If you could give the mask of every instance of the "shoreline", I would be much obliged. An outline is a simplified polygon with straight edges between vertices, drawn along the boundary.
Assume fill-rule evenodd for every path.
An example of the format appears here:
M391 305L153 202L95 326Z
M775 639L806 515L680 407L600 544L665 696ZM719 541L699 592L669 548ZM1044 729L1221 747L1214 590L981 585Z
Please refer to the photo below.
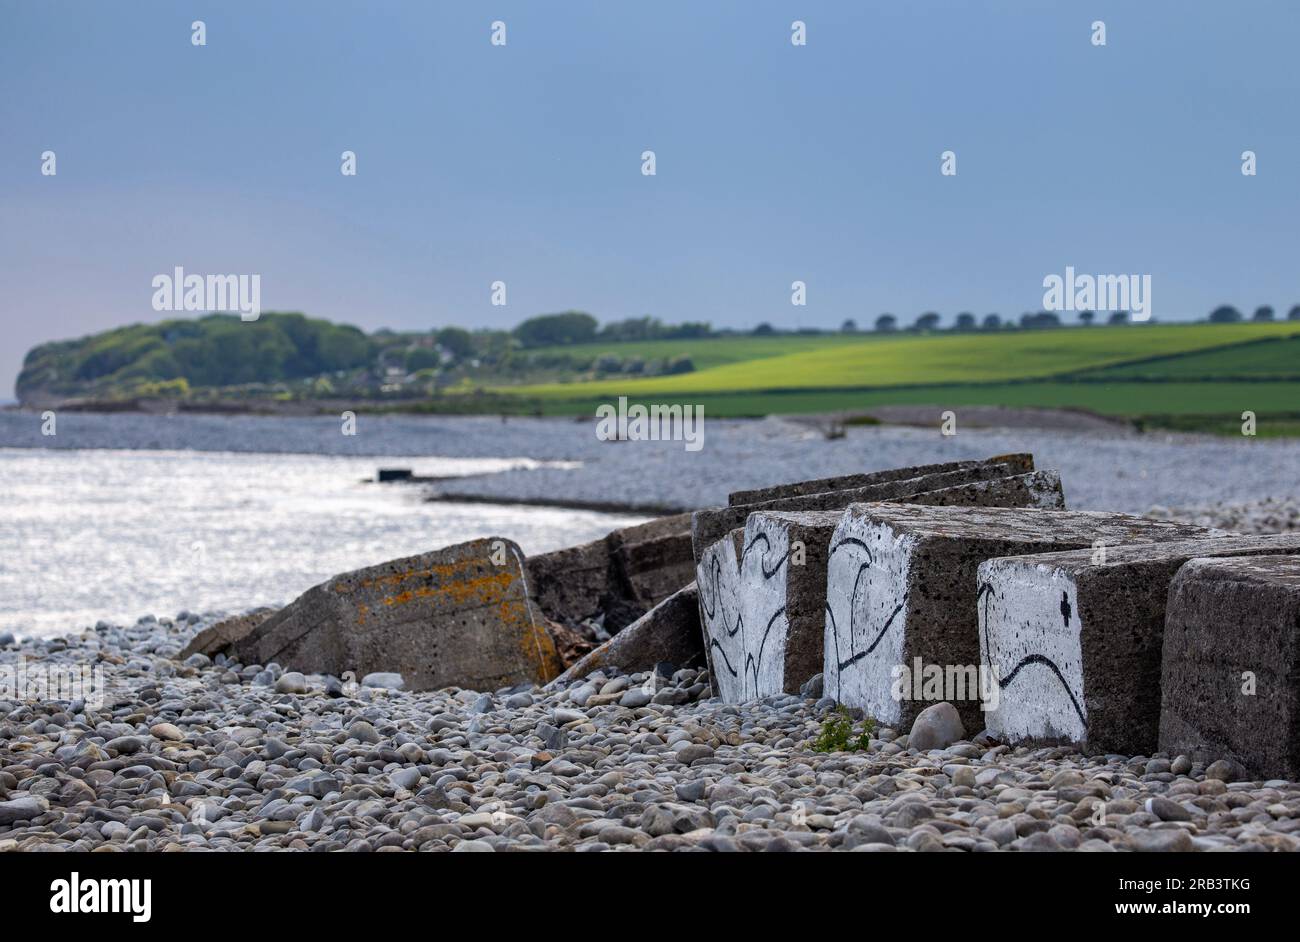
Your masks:
M671 516L691 512L701 508L627 502L557 498L537 498L498 496L470 493L446 492L427 495L425 501L431 503L455 503L488 504L498 506L517 506L590 511L635 516ZM464 479L482 477L478 475L465 475Z
M1248 782L1180 756L1088 756L1066 747L1010 747L973 732L939 750L911 749L906 731L875 729L865 750L817 752L813 744L835 712L817 688L735 706L709 698L707 671L673 666L668 676L605 671L551 693L531 686L482 693L454 688L415 694L378 687L340 688L327 680L195 655L180 663L175 656L207 619L189 615L0 646L0 664L98 664L105 668L110 694L103 707L59 700L3 702L8 736L0 741L0 850L314 850L459 852L656 850L679 851L1194 851L1299 850L1300 785L1279 780Z

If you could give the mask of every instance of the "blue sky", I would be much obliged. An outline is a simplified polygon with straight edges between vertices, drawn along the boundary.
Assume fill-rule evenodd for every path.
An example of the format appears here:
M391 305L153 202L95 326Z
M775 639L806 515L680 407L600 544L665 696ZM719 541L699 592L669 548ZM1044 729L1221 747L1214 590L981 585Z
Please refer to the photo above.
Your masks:
M536 313L578 307L605 319L645 314L729 325L830 326L891 311L907 322L923 311L1018 314L1039 307L1047 273L1150 273L1156 318L1201 317L1220 302L1285 309L1300 301L1297 254L1300 199L1300 75L1294 66L1300 6L1290 2L823 2L316 2L0 2L0 394L7 393L30 345L163 316L151 310L151 278L180 264L193 273L260 273L263 309L298 310L367 327L508 326ZM341 151L357 152L358 176L339 174ZM206 21L207 47L191 46L190 21ZM509 305L491 306L488 286L506 281ZM807 306L790 305L790 282L807 282ZM43 150L57 152L58 176L39 174ZM807 22L807 46L790 45L790 23ZM1240 153L1257 152L1258 176L1242 176ZM488 43L494 19L507 23L507 46ZM942 151L957 153L957 176L939 174ZM643 150L657 152L657 176L640 174ZM1106 21L1107 46L1090 44L1092 21Z

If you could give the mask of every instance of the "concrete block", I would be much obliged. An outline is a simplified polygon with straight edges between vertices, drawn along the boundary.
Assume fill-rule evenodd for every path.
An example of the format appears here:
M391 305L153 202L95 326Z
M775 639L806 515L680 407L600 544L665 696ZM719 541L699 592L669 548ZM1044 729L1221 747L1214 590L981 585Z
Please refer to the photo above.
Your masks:
M199 631L175 659L183 661L197 652L211 657L229 648L237 641L245 637L275 612L273 608L261 608L225 619Z
M279 663L288 670L339 675L348 670L359 676L374 672L400 672L411 691L453 686L489 691L525 682L545 683L559 674L563 667L545 621L530 602L521 551L512 541L489 537L343 574L311 589L233 644L233 652L242 663Z
M974 506L1066 510L1059 472L1052 470L1042 470L1023 474L967 483L925 492L896 500L911 504L939 506Z
M749 505L782 498L803 496L830 491L845 490L933 474L964 470L983 464L1005 464L1011 474L1029 473L1035 469L1032 454L1016 453L984 459L967 460L897 468L788 483L762 488L737 491L729 494L728 506Z
M615 633L694 580L695 567L690 534L690 514L680 514L617 530L597 541L531 557L527 561L529 581L535 603L554 621L571 626L603 614L605 629Z
M701 613L714 693L727 702L739 702L784 692L797 692L800 685L821 669L822 612L825 598L826 547L841 513L835 512L763 512L751 514L745 528L708 547L698 569Z
M526 563L529 586L534 601L548 617L558 622L575 624L599 614L609 590L612 564L607 539L603 538L591 542L529 557Z
M996 708L986 711L987 727L997 738L1007 742L1068 742L1099 753L1150 754L1157 750L1161 703L1161 662L1169 589L1177 572L1191 558L1300 553L1300 534L1237 536L1122 546L992 559L980 565L978 574L980 661L994 669L1000 688Z
M1178 571L1169 594L1162 670L1163 702L1159 741L1160 748L1206 762L1223 759L1238 762L1254 778L1300 780L1300 559L1293 555L1226 559L1193 559Z
M826 597L827 547L844 511L762 511L750 514L745 527L734 539L718 541L707 549L696 574L701 590L702 619L716 694L733 703L780 693L796 693L807 679L822 671ZM1018 476L973 482L904 498L936 505L1037 506L1059 507L1062 499L1057 473L1042 471Z
M852 503L896 500L922 493L982 481L988 481L1024 473L1024 456L1009 456L1009 461L982 462L966 467L931 473L914 473L921 469L901 469L880 473L885 479L846 489L779 497L755 503L697 511L692 516L692 539L697 566L705 549L731 531L744 526L749 514L760 511L815 511L842 510ZM894 477L899 471L911 474L906 477Z
M1113 544L1200 538L1216 531L1119 514L1044 510L898 504L854 504L844 514L833 535L828 554L824 679L826 694L895 728L910 725L922 708L938 700L952 701L968 730L985 726L980 703L980 658L977 572L979 564L991 558L1090 547L1097 539ZM934 671L941 672L940 683L932 684Z
M648 611L694 581L695 565L691 536L691 513L685 513L656 519L643 524L614 531L608 538L616 575L628 598Z
M576 662L550 684L550 688L556 688L583 677L598 669L613 668L629 673L652 669L657 663L666 662L681 667L699 660L704 655L696 584L692 582L652 608L646 614Z

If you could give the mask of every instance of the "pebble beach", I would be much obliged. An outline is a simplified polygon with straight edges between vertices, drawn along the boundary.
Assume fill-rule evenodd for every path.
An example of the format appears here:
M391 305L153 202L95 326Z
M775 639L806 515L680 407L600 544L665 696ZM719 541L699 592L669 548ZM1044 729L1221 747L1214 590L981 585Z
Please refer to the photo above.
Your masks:
M61 639L1 640L0 669L51 663L102 666L107 687L102 703L0 700L0 851L607 851L1268 851L1300 850L1300 784L1241 780L1231 762L1195 764L1183 756L1085 756L1069 748L1010 748L977 733L935 749L912 748L908 730L873 729L861 749L820 752L814 748L827 720L840 717L813 680L804 692L735 706L710 698L707 672L662 665L654 674L595 674L557 692L528 687L486 692L452 689L415 694L378 685L396 680L373 676L360 685L201 655L175 659L189 638L212 619L184 613L176 619L146 618L131 626L103 626Z

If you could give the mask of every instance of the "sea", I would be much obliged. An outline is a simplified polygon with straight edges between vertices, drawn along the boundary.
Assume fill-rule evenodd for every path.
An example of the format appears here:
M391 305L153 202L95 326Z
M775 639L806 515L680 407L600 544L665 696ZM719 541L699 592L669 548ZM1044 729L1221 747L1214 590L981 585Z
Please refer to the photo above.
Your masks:
M0 632L47 636L78 631L101 622L130 623L145 615L174 617L180 612L238 612L262 605L279 605L338 573L480 537L503 536L515 540L526 553L535 554L595 539L618 527L644 520L640 516L510 504L430 502L426 485L374 483L380 467L409 467L417 476L454 477L564 464L564 458L515 455L466 456L473 443L458 441L440 456L435 433L399 454L311 454L338 448L333 436L316 438L322 424L310 419L270 419L217 422L159 417L80 416L48 439L32 434L38 415L7 413L0 422ZM391 445L411 438L391 434L373 441ZM480 450L502 452L500 435ZM126 441L138 447L102 447L112 441ZM259 441L269 448L298 450L255 451ZM175 447L191 440L202 448Z

